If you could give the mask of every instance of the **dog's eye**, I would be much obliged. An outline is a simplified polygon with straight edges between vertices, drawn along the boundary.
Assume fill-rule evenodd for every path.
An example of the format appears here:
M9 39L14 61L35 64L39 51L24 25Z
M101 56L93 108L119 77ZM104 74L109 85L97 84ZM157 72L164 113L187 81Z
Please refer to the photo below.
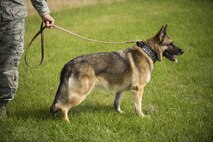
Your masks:
M172 42L167 46L174 46L173 42Z

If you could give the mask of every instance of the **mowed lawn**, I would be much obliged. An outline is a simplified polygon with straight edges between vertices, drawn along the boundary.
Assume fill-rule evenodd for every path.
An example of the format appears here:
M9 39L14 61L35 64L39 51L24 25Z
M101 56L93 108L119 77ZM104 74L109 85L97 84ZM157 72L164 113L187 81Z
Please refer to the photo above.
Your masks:
M42 141L46 142L53 141L59 142L61 141L80 142L84 141L93 142L173 142L213 142L213 27L213 2L209 0L164 0L160 1L156 0L120 0L107 4L99 4L83 7L69 9L58 11L52 14L56 21L56 24L83 36L100 40L111 41L126 41L136 39L146 39L156 34L162 25L168 24L168 33L172 38L177 46L184 49L185 53L178 57L179 63L177 64L164 58L162 62L156 62L150 83L145 87L145 91L143 97L143 111L150 117L141 118L135 115L133 102L131 92L126 92L123 98L122 107L124 114L120 114L114 111L113 106L114 95L109 92L97 89L93 90L83 103L69 112L70 123L64 122L59 114L54 119L49 112L49 108L55 96L59 81L60 72L64 64L75 57L84 54L120 50L135 45L133 44L114 45L99 44L86 41L76 38L56 29L50 30L45 30L45 56L43 64L37 68L30 68L25 65L23 57L20 67L20 83L16 98L8 106L9 115L8 119L0 120L0 141L4 142L23 141ZM39 30L40 18L36 15L31 15L26 20L25 48L33 36ZM28 61L30 65L35 66L39 63L40 57L40 44L38 38L28 52Z

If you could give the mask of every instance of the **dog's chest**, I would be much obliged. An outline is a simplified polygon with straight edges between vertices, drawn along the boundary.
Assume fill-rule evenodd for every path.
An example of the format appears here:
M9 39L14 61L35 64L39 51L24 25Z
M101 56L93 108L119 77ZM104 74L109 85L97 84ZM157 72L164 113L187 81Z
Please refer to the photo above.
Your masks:
M151 79L151 73L149 72L147 72L147 74L145 78L145 83L148 83Z
M140 72L139 77L139 84L144 85L145 85L150 82L151 78L151 71L150 70L147 70Z

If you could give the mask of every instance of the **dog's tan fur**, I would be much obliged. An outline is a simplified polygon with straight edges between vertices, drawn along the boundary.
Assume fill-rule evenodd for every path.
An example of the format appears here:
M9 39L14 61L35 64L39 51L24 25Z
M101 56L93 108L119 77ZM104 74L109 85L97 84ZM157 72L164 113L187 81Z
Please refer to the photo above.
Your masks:
M60 83L54 102L51 107L51 112L57 112L57 110L60 110L63 116L64 120L69 121L68 114L69 109L78 105L82 102L95 86L103 88L111 91L116 93L114 102L114 106L117 111L122 113L120 105L121 104L122 92L128 90L132 90L133 99L136 113L140 116L145 116L142 112L142 94L143 94L145 85L149 82L151 78L151 74L154 67L153 61L144 51L141 47L135 46L134 47L128 48L122 51L113 52L109 53L97 53L88 55L84 55L76 58L67 63L64 67L61 74L61 79ZM158 60L161 61L165 51L168 51L167 58L171 56L170 60L177 61L174 55L181 54L179 48L178 48L172 44L172 40L170 38L166 33L167 26L163 26L157 34L153 37L145 41L145 42L153 51L157 56ZM177 48L179 53L172 54L169 50L172 50L172 48Z

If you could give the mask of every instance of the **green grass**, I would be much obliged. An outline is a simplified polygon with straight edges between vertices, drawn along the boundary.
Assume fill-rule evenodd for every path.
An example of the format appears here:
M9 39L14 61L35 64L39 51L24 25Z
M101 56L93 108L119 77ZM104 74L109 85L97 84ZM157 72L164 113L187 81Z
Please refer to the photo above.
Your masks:
M112 107L113 99L113 95L108 92L96 89L91 94L82 104L75 108L71 109L69 113L70 124L63 122L60 116L52 118L49 112L49 108L54 98L58 83L60 71L64 64L71 59L79 55L96 52L112 51L124 49L133 45L108 45L92 43L73 37L55 29L55 30L45 30L45 56L44 63L37 69L28 68L22 59L20 67L20 83L16 98L8 105L9 115L8 119L0 120L0 141L46 141L88 141L97 142L101 141L132 142L157 142L173 141L186 142L209 142L213 141L213 56L213 3L209 0L164 0L160 1L156 0L133 0L120 0L122 1L103 5L101 4L80 8L64 10L52 14L56 20L56 24L60 25L74 32L84 36L101 40L112 41L123 41L135 39L145 39L154 35L162 25L168 24L168 33L173 39L177 45L185 50L185 53L179 57L179 65L165 59L161 62L156 62L150 83L146 86L143 98L143 110L146 111L153 107L155 111L147 118L140 118L135 115L133 105L132 97L130 92L126 92L123 99L122 108L126 113L121 115L115 112ZM30 41L32 37L38 29L39 25L39 16L31 16L26 19L26 24L25 47ZM37 40L29 51L28 58L31 65L35 65L39 63L40 52L39 45L39 40Z

